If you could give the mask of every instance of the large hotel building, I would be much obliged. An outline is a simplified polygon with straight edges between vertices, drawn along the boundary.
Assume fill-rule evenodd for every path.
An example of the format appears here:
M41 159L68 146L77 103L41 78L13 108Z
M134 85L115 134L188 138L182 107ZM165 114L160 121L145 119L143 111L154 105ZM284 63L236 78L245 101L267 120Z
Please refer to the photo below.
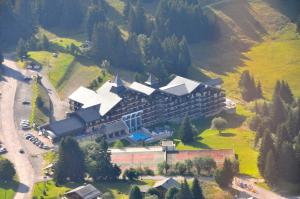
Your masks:
M102 134L109 139L118 139L138 130L143 127L148 127L169 121L181 120L186 113L191 118L197 118L214 116L222 111L225 105L225 94L216 82L212 81L205 83L194 81L183 77L177 76L165 86L159 88L159 82L154 76L150 75L147 81L143 83L134 82L130 84L123 82L117 75L113 81L109 81L105 83L96 91L81 87L74 91L69 97L70 112L64 120L53 122L43 127L48 130L50 138L56 141L61 137L72 134L82 134L86 133L93 134Z

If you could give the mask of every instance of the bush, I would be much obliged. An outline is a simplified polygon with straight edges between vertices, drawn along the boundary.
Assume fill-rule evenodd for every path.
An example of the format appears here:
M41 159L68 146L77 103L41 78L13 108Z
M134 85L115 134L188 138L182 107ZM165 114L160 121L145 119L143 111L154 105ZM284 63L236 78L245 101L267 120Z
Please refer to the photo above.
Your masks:
M127 179L131 181L134 180L138 179L140 175L141 175L139 171L133 168L129 168L131 169L127 169L124 171L124 175Z

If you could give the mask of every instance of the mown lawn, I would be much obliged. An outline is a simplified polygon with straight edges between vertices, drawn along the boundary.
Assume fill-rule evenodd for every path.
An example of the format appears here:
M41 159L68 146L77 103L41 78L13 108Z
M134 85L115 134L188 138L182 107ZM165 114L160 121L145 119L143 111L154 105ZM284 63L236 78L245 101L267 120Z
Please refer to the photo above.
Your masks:
M243 66L238 67L237 71L230 73L228 73L222 77L224 81L224 88L226 89L227 95L240 98L240 92L238 86L238 82L242 71L249 70L254 76L256 80L260 80L262 84L264 95L267 99L271 98L276 81L277 80L287 80L293 92L296 96L300 97L299 76L300 78L300 37L294 31L294 27L288 27L282 33L270 36L263 42L254 47L248 52L244 54L245 58L242 59L243 63Z
M56 88L60 86L64 80L64 78L69 68L69 67L74 60L74 56L64 53L59 53L57 58L56 56L56 58L52 56L52 53L45 51L33 51L28 53L31 59L32 59L43 65L43 69L47 74L49 79L54 87Z
M238 156L240 164L240 173L248 175L255 177L260 177L257 166L257 160L258 152L254 149L253 144L255 136L255 133L249 130L246 125L248 118L253 114L242 106L238 105L237 108L237 115L228 115L224 114L222 115L228 122L229 129L225 130L222 134L219 134L217 130L209 129L210 121L202 122L204 121L195 121L196 126L200 129L200 127L205 130L200 130L197 141L190 145L185 145L180 142L177 145L177 149L182 150L212 149L233 149Z
M68 96L76 89L81 86L89 86L90 83L95 79L100 76L103 80L103 83L109 79L111 77L108 72L104 71L104 69L100 69L98 66L91 62L86 60L80 60L76 59L70 66L69 69L65 75L64 80L59 86L57 89L59 94L62 98L64 98Z
M111 193L115 199L127 199L128 197L128 193L132 185L146 185L153 186L155 182L156 181L150 180L146 180L144 181L140 181L133 183L124 182L108 183L98 183L94 184L100 191L104 193L107 192ZM43 197L46 199L52 199L64 194L65 192L78 186L81 186L78 184L69 184L64 186L56 187L54 181L50 180L46 184L47 195ZM39 182L41 183L36 183L33 190L33 197L36 196L34 197L40 198L40 196L43 196L44 184L43 182Z

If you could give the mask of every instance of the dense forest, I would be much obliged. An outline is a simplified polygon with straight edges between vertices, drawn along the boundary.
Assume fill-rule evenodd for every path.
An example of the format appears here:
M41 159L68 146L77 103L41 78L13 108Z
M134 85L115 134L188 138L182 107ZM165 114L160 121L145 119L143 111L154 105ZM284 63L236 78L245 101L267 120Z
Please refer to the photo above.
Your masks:
M270 103L262 103L255 106L256 115L252 120L250 126L256 133L255 143L259 148L258 167L261 174L266 179L268 183L274 186L280 186L280 182L300 183L300 99L295 100L291 90L287 82L283 81L277 81L272 100Z
M124 0L125 7L121 16L129 36L124 37L117 23L109 17L109 6L105 0L94 0L90 1L78 0L42 0L38 1L6 0L0 0L0 49L13 45L17 45L18 56L25 56L27 51L34 50L44 50L53 51L58 49L45 48L44 44L48 38L37 38L38 27L42 27L46 29L54 29L68 32L72 30L82 31L86 33L86 40L91 41L91 49L77 54L85 56L99 63L106 59L114 66L143 73L150 72L164 80L171 74L185 75L189 66L191 65L191 61L188 43L214 39L218 36L218 27L216 21L206 16L201 7L201 1L193 0L160 0L155 15L150 17L146 14L141 2L132 0Z

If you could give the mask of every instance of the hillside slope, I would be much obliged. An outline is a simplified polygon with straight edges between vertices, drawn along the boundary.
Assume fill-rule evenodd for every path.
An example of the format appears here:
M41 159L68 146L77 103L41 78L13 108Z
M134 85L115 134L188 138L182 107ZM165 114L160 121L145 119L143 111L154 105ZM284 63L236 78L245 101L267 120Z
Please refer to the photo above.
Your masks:
M244 70L250 70L263 84L263 88L268 98L272 92L273 86L278 78L288 80L297 96L300 96L300 88L297 88L297 76L300 76L300 63L296 56L300 54L299 36L295 32L295 26L291 21L291 17L283 14L276 3L276 7L271 1L253 0L246 1L242 0L223 0L205 7L208 13L213 13L217 16L216 20L219 22L221 36L219 40L214 42L203 42L195 45L191 45L191 50L193 65L189 75L198 80L202 72L209 76L221 76L225 82L225 88L230 96L239 98L239 90L236 82L238 81L240 72Z

